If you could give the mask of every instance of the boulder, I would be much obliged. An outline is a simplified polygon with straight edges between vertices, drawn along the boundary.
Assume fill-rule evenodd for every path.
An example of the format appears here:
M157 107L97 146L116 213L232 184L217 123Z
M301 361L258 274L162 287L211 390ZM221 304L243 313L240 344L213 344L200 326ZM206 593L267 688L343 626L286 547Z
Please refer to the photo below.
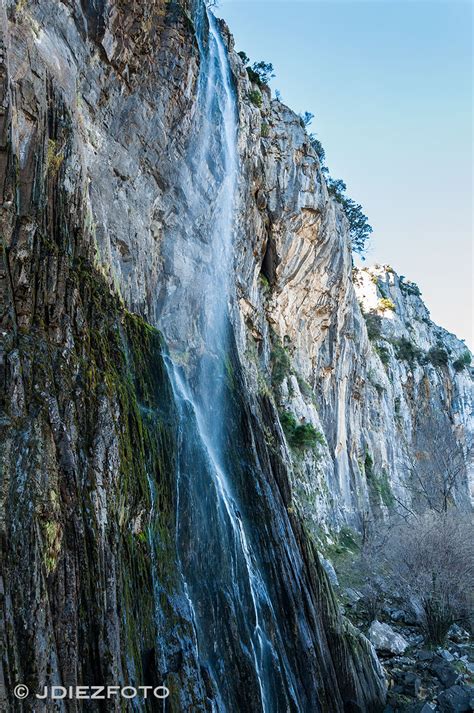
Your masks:
M438 708L441 713L468 713L472 711L473 697L472 689L467 686L459 686L455 685L439 694L438 699Z
M408 641L410 646L419 646L424 643L424 636L411 633L405 636L405 637Z
M334 586L339 586L339 583L336 572L331 562L327 559L320 555L319 555L321 563L327 574L330 582Z
M409 704L405 704L402 708L398 707L396 709L396 713L400 713L403 709L403 713L432 713L437 710L434 704L432 704L428 701L422 701Z
M390 611L390 615L391 619L395 622L399 622L400 621L406 623L411 623L410 619L410 615L405 611L401 609L391 609ZM412 616L411 619L413 618Z
M425 702L422 706L419 711L419 713L433 713L434 710L435 712L435 706L433 705L429 702Z
M404 693L409 696L416 698L419 696L421 687L421 678L411 671L405 675L404 680Z
M344 593L349 605L354 606L359 602L363 595L358 591L354 589L349 587L344 590Z
M436 706L428 701L421 701L421 702L413 704L403 708L404 712L409 713L432 713L436 710Z
M465 661L463 662L465 667L468 671L471 676L474 676L474 663L470 661Z
M371 625L368 634L369 639L378 651L395 654L403 654L408 647L408 643L403 636L395 631L387 624L375 620Z
M456 624L453 624L450 628L448 632L448 638L457 643L463 643L469 640L470 636L468 632Z
M431 669L444 687L449 688L455 686L461 676L452 665L441 658L437 658L431 667Z

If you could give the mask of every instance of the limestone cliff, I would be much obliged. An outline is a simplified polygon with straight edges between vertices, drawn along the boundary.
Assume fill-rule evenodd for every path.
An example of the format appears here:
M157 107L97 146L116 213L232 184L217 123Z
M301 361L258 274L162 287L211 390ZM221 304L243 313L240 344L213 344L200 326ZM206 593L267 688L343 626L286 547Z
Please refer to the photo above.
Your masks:
M298 423L311 423L323 436L317 450L288 454L293 466L293 496L316 534L350 524L359 530L365 518L387 514L390 505L423 507L415 480L440 471L440 450L445 448L456 472L455 484L448 496L458 507L471 509L474 495L473 418L474 390L472 356L463 341L433 323L416 284L397 275L390 266L359 269L353 266L348 223L338 203L329 196L321 169L299 116L264 92L262 109L257 111L245 100L251 90L237 58L235 68L241 95L241 152L247 176L242 185L242 204L246 206L236 257L236 278L240 299L241 349L255 358L248 360L253 390L269 388L275 395L281 412L294 415Z
M457 483L456 503L469 507L472 491L473 385L470 353L462 342L432 323L415 284L397 277L392 268L353 269L347 221L337 202L329 197L320 165L299 117L263 90L263 108L255 110L248 98L252 88L238 57L233 58L240 97L240 146L245 179L241 184L241 205L245 206L239 227L239 242L236 252L236 281L239 295L240 347L248 366L255 365L249 389L275 391L271 376L273 357L283 363L284 373L278 374L277 400L281 408L317 428L325 436L316 456L309 452L293 460L295 498L316 532L322 527L339 528L344 522L360 527L361 519L374 509L383 511L394 495L407 504L414 499L411 478L419 435L429 444L428 431L441 432L454 458L463 462ZM367 477L366 459L374 478Z
M49 710L46 703L14 700L11 688L20 681L34 690L44 684L166 684L169 688L168 710L368 711L381 709L384 679L371 645L341 616L315 548L315 539L348 525L359 527L366 512L382 517L393 496L411 503L406 468L418 450L419 419L440 412L465 469L472 422L472 379L461 342L432 325L413 285L381 269L353 271L346 218L328 194L320 167L299 118L264 89L260 108L249 99L252 87L223 22L216 31L224 40L215 41L202 2L3 0L0 12L0 197L2 328L1 509L3 586L1 605L5 689L2 704L14 711ZM181 379L194 388L207 358L222 392L222 407L214 420L224 446L221 465L232 484L232 496L210 475L212 454L200 424L198 408L179 385ZM208 236L219 215L228 168L222 147L230 119L238 124L232 260L225 277L214 268L219 254ZM226 316L222 352L210 347L200 326L219 307ZM211 275L230 282L218 305L218 290L204 282ZM303 432L311 446L291 447L295 428L313 425ZM465 470L452 497L467 504ZM83 710L76 701L57 702L57 710ZM216 91L210 94L203 82L214 71ZM140 710L163 709L150 700Z

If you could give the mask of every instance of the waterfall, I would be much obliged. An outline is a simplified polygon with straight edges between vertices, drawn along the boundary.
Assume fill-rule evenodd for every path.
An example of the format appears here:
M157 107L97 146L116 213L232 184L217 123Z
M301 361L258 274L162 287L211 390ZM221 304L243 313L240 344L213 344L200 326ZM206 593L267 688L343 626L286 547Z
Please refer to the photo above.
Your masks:
M281 673L288 668L269 596L252 547L249 526L242 514L229 469L225 438L226 390L226 361L229 345L229 312L233 298L233 240L238 180L238 117L230 68L216 19L210 14L203 16L197 29L201 60L197 111L188 153L179 175L180 191L176 198L183 206L179 225L167 236L166 273L170 280L162 294L159 324L170 347L170 357L165 357L179 418L176 511L176 542L184 595L194 630L199 659L213 682L218 709L229 710L235 697L231 688L239 683L239 673L247 686L253 678L255 710L271 713L280 709L276 699L277 691L285 690L284 696L293 699L293 710L298 710L290 676ZM238 672L225 669L229 646Z

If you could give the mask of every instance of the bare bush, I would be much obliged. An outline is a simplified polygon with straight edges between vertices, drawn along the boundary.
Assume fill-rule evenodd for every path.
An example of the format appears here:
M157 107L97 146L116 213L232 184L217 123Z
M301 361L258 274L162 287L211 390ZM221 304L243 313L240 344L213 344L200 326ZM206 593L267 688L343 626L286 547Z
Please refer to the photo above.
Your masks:
M408 595L411 606L419 609L427 638L433 643L443 643L450 625L456 622L466 622L472 612L472 600L471 589L474 573L474 529L472 521L452 510L442 514L430 512L415 520L405 522L392 530L386 544L386 559L393 583Z
M411 481L409 488L423 510L426 507L439 513L446 513L451 506L461 504L466 498L467 490L466 463L471 456L473 445L470 438L463 446L457 439L447 416L439 411L431 411L426 414L422 414L418 420L415 430L416 434L413 445L413 450L409 457Z
M451 508L447 513L428 512L421 516L392 522L386 530L371 538L364 548L359 562L354 565L362 568L368 573L366 589L370 610L377 599L377 589L380 597L387 594L381 590L381 582L391 596L402 602L405 607L415 613L419 619L428 641L434 644L442 644L449 628L454 622L469 626L472 616L472 596L471 591L474 574L474 526L472 521Z

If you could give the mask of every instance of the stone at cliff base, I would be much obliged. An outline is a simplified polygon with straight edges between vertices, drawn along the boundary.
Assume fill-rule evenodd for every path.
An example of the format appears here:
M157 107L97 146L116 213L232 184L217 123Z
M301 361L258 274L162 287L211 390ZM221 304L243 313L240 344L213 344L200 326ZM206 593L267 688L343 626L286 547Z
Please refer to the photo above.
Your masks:
M376 649L376 650L394 654L402 654L408 646L408 643L403 636L396 632L388 625L375 620L371 625L368 634L370 640Z
M320 555L320 559L321 563L327 574L330 582L334 586L339 586L338 578L335 570L331 562L325 558Z
M391 620L396 623L400 622L408 625L415 626L419 625L420 621L420 617L413 611L406 610L402 609L392 609L388 607L385 610L388 615L389 615Z
M439 680L446 688L454 686L458 682L460 675L452 665L440 657L434 663L431 668L434 673Z
M349 606L355 606L362 598L362 594L356 590L352 588L346 588L344 591L345 596L348 601Z
M412 672L408 672L404 678L404 690L405 694L415 698L419 697L421 686L421 680L419 676Z
M467 686L454 686L442 692L438 697L438 706L440 713L466 713L473 710L472 706L474 702L474 696Z
M469 633L458 625L454 623L450 628L448 632L448 638L456 643L462 643L468 641L470 637Z

